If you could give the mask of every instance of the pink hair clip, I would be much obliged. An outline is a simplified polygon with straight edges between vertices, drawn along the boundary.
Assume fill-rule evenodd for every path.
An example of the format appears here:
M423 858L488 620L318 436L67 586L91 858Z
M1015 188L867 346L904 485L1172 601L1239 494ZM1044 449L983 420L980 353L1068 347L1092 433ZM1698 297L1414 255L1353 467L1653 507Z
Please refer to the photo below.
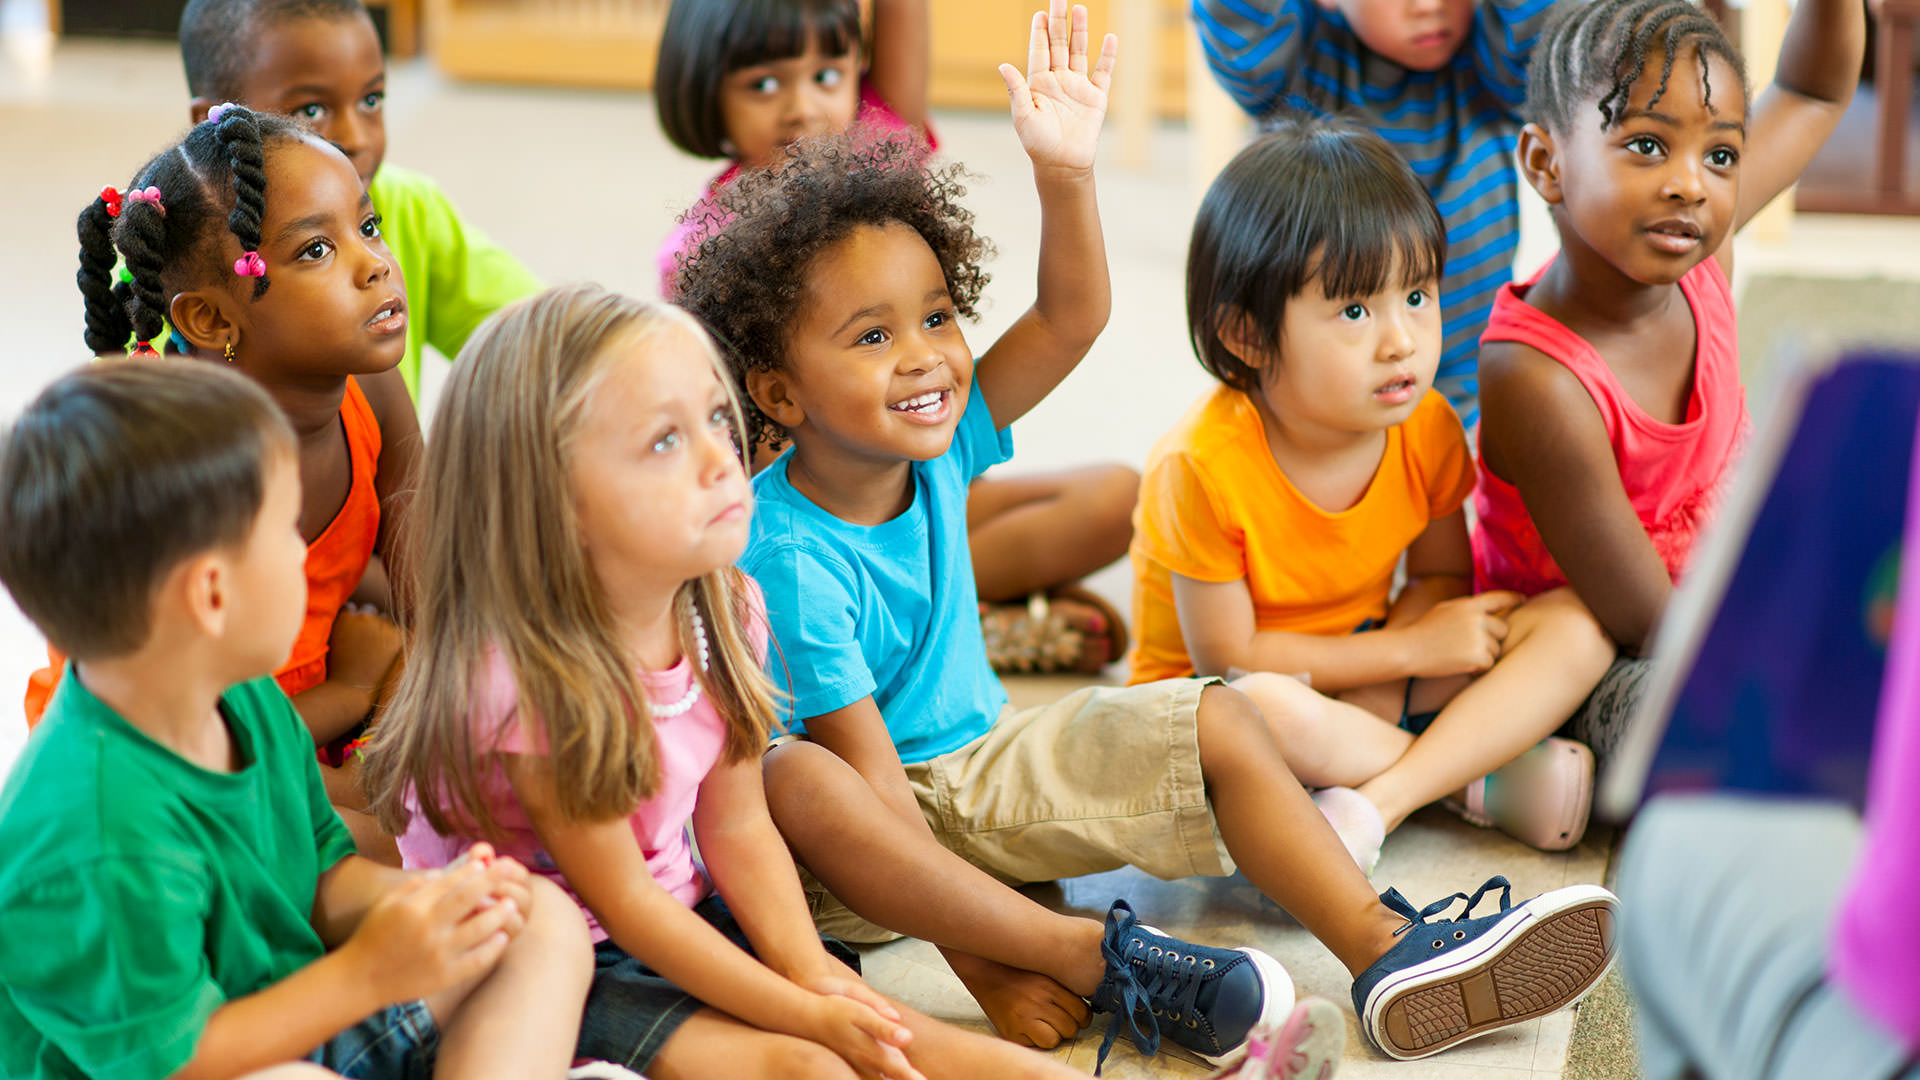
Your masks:
M234 262L233 269L237 275L247 277L264 277L266 273L266 265L258 252L249 251Z
M105 203L108 216L117 218L122 213L123 198L120 192L110 185L103 188L100 193L100 199Z
M162 202L161 190L156 186L150 186L144 189L136 188L130 189L123 193L126 200L130 202L143 202L151 205L164 217L166 212Z
M231 102L224 102L210 108L207 117L207 121L216 125L237 106Z

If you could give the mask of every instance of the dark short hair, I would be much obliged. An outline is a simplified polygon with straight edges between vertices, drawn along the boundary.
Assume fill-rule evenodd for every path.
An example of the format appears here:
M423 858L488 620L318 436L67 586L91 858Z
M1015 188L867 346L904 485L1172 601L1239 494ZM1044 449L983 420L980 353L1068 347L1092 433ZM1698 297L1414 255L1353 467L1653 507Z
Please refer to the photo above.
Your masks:
M669 297L701 319L720 344L742 395L751 440L756 444L782 439L785 431L753 405L744 389L748 370L784 370L789 338L805 293L806 276L817 258L863 226L906 225L922 236L939 263L956 313L971 318L988 276L980 265L992 248L973 228L973 215L960 204L965 173L957 166L928 169L926 144L908 136L868 133L819 136L794 143L780 169L751 172L715 194L716 209L699 220L705 228L670 283Z
M144 645L151 629L153 591L175 566L198 553L243 542L263 505L268 455L294 452L294 435L272 399L253 380L208 362L192 360L108 360L63 376L43 391L0 437L0 577L21 609L56 648L79 661L123 655Z
M238 99L240 84L247 70L255 35L263 28L295 18L337 19L368 15L362 0L191 0L182 12L178 34L189 91L194 96L215 102Z
M826 55L841 56L853 50L861 40L858 0L675 0L668 12L657 57L653 90L660 123L669 140L683 151L699 157L720 158L731 156L722 146L727 137L719 101L721 83L734 71L763 63L797 57L815 40Z
M1256 342L1270 352L1278 351L1286 303L1317 281L1328 296L1365 296L1389 286L1397 265L1404 281L1437 279L1443 271L1446 249L1445 225L1427 190L1389 144L1376 133L1339 119L1291 116L1239 153L1212 183L1197 214L1187 260L1187 316L1192 345L1202 366L1224 384L1249 393L1259 387L1259 372L1228 349L1221 336L1229 320L1243 317Z
M1557 5L1543 30L1529 65L1525 114L1528 120L1560 133L1570 130L1577 106L1596 97L1602 131L1615 127L1628 107L1631 87L1643 75L1650 52L1659 51L1663 57L1660 83L1649 104L1664 96L1675 59L1691 49L1701 62L1703 99L1711 106L1713 89L1704 68L1711 56L1727 62L1744 91L1747 79L1742 59L1717 22L1690 0L1589 0Z

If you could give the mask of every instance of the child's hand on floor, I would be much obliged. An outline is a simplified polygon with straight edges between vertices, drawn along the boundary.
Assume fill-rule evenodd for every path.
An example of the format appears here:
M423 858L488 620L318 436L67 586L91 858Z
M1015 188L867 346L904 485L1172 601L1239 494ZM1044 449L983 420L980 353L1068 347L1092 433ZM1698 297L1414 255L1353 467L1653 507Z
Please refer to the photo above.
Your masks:
M355 606L343 608L336 617L329 637L328 674L330 679L372 690L382 687L401 654L402 638L399 628L385 617L367 612Z
M912 1040L912 1031L897 1021L897 1012L882 998L879 1002L896 1017L891 1020L872 1005L845 992L850 986L814 997L808 1025L809 1037L835 1052L862 1076L895 1080L926 1080L909 1062L902 1049Z
M1493 591L1476 595L1452 599L1437 604L1407 628L1415 643L1413 676L1431 678L1485 672L1500 657L1508 629L1505 615L1525 598L1516 593L1507 591Z
M503 880L493 867L475 859L457 868L415 874L376 902L341 951L356 958L369 984L384 1005L425 997L454 985L480 977L498 962L509 942L525 924L524 911L518 901L491 899Z
M1087 9L1075 4L1069 16L1065 0L1051 0L1049 13L1035 12L1030 35L1028 69L1025 77L1010 63L998 67L1010 94L1014 124L1022 144L1035 166L1085 171L1092 169L1117 53L1117 37L1106 35L1097 61L1089 71Z

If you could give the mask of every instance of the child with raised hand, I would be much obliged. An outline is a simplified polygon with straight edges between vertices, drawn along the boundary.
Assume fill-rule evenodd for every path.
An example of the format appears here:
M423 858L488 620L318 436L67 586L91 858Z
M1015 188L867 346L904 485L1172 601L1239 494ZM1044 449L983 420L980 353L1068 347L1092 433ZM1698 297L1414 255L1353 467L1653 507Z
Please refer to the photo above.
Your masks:
M1264 954L1178 942L1140 923L1121 900L1101 924L1048 911L1004 884L1083 875L1131 864L1165 879L1238 870L1323 940L1356 978L1353 999L1369 1039L1393 1056L1419 1057L1572 1001L1607 965L1612 897L1596 887L1557 891L1496 913L1427 924L1454 901L1416 910L1394 891L1379 898L1293 776L1253 695L1272 701L1297 681L1256 675L1231 688L1195 678L1081 691L1053 705L1016 712L987 667L965 551L967 479L1011 452L1007 428L1072 370L1104 325L1110 299L1092 170L1117 44L1089 53L1085 10L1058 3L1034 19L1027 75L1002 65L1041 202L1038 300L977 362L960 328L980 297L984 240L973 232L954 170L930 172L912 145L825 140L794 146L781 170L745 178L719 196L734 220L704 241L682 274L682 299L730 345L735 374L751 395L754 434L782 436L792 446L754 480L758 504L744 567L763 587L798 735L767 756L768 797L776 823L806 870L816 924L836 935L870 942L908 933L938 945L1002 1035L1047 1046L1075 1033L1093 1010L1115 1012L1144 1051L1166 1038L1218 1062L1243 1054L1255 1025L1280 1025L1294 999L1290 979ZM1504 973L1498 998L1460 1014L1463 985L1496 964ZM1417 1030L1404 1021L1415 1002L1449 1002L1457 1021Z
M1519 233L1518 182L1513 157L1531 55L1553 0L1190 0L1195 26L1216 79L1243 109L1268 128L1294 111L1349 117L1381 134L1407 160L1440 209L1449 243L1439 294L1442 305L1442 350L1434 383L1471 431L1478 415L1477 348L1498 289L1510 281Z
M96 354L121 351L133 340L136 354L148 352L168 324L189 352L181 363L227 364L261 384L285 412L297 435L302 485L300 532L307 544L306 619L275 674L322 750L323 776L363 851L397 864L397 852L364 813L353 758L338 745L369 718L400 662L400 633L386 618L345 608L375 552L392 559L421 442L416 413L398 372L409 319L407 294L367 193L343 152L290 120L227 104L141 168L126 191L106 190L79 215L80 287L86 308L85 344ZM60 670L36 674L28 714L36 719ZM114 266L123 259L132 281L116 282Z
M423 346L430 345L446 358L454 357L480 322L501 306L539 290L541 284L518 260L465 220L432 178L385 162L386 69L380 41L362 0L190 0L180 18L179 37L194 122L203 121L211 108L224 100L296 118L346 154L382 217L383 236L408 287L411 308L399 370L410 392L418 395Z
M328 803L305 727L269 674L300 631L304 596L300 439L256 382L209 364L137 360L90 366L53 383L0 438L0 577L22 610L74 662L0 793L0 1075L25 1080L79 1080L84 1077L425 1077L563 1077L590 976L584 925L560 891L481 845L458 870L411 875L363 859ZM276 291L302 289L281 271Z
M1036 1054L942 1024L892 1004L858 980L855 953L815 934L789 854L767 815L759 765L776 709L763 667L767 629L758 589L731 565L745 545L753 499L738 448L740 414L716 350L695 321L677 309L584 286L549 291L504 310L468 343L438 410L422 494L416 642L393 709L369 748L367 778L383 823L398 832L409 866L443 866L474 838L486 837L573 895L592 925L596 966L578 1052L662 1077L871 1076L923 1078L1075 1075Z
M1414 174L1381 137L1345 122L1304 117L1284 123L1237 156L1211 185L1196 219L1187 265L1189 332L1199 362L1219 381L1151 451L1144 480L1133 549L1137 681L1243 671L1302 673L1323 697L1299 688L1280 741L1301 782L1333 789L1316 796L1369 873L1383 837L1417 808L1459 791L1466 815L1549 851L1572 847L1584 833L1592 793L1594 760L1583 745L1550 737L1578 707L1611 662L1613 648L1569 589L1526 601L1510 591L1471 595L1473 565L1462 505L1474 485L1473 466L1459 421L1433 386L1441 343L1440 271L1446 247L1443 222ZM1404 557L1408 581L1396 598L1391 585Z
M654 99L668 139L691 155L729 161L663 244L658 255L663 295L675 298L674 276L702 234L726 219L715 195L743 175L771 166L797 138L855 131L877 136L919 137L934 145L927 115L930 45L928 0L872 0L871 55L863 48L859 0L681 0L670 7L658 56ZM1118 611L1076 582L1124 555L1139 476L1124 464L1101 464L1059 472L976 479L968 503L971 551L992 664L1001 672L1097 671L1125 653L1128 632ZM768 448L752 462L760 468L774 456Z
M1483 343L1487 415L1481 429L1474 562L1479 585L1531 595L1570 584L1624 653L1573 725L1604 762L1632 712L1648 668L1642 656L1698 536L1707 526L1748 428L1730 280L1734 233L1794 181L1837 124L1857 83L1865 29L1860 5L1843 0L1809 0L1794 7L1773 84L1751 108L1741 60L1716 23L1682 0L1598 0L1572 7L1548 30L1541 61L1532 71L1519 159L1529 181L1549 204L1562 251L1532 280L1502 290Z

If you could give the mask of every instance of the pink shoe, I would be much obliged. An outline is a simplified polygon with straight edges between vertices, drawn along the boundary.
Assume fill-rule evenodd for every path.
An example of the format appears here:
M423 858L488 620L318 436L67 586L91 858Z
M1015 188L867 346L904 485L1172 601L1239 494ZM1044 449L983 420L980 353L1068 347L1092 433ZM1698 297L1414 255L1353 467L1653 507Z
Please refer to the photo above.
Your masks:
M1584 835L1592 802L1595 768L1592 752L1585 744L1555 736L1547 738L1506 765L1468 786L1464 807L1450 799L1447 803L1469 822L1484 827L1492 826L1542 851L1564 851L1578 844Z
M1329 1000L1315 997L1301 1000L1283 1022L1276 1027L1258 1026L1249 1037L1247 1054L1240 1062L1214 1075L1215 1080L1231 1077L1235 1080L1326 1080L1334 1075L1342 1057L1346 1041L1346 1029L1341 1009Z

